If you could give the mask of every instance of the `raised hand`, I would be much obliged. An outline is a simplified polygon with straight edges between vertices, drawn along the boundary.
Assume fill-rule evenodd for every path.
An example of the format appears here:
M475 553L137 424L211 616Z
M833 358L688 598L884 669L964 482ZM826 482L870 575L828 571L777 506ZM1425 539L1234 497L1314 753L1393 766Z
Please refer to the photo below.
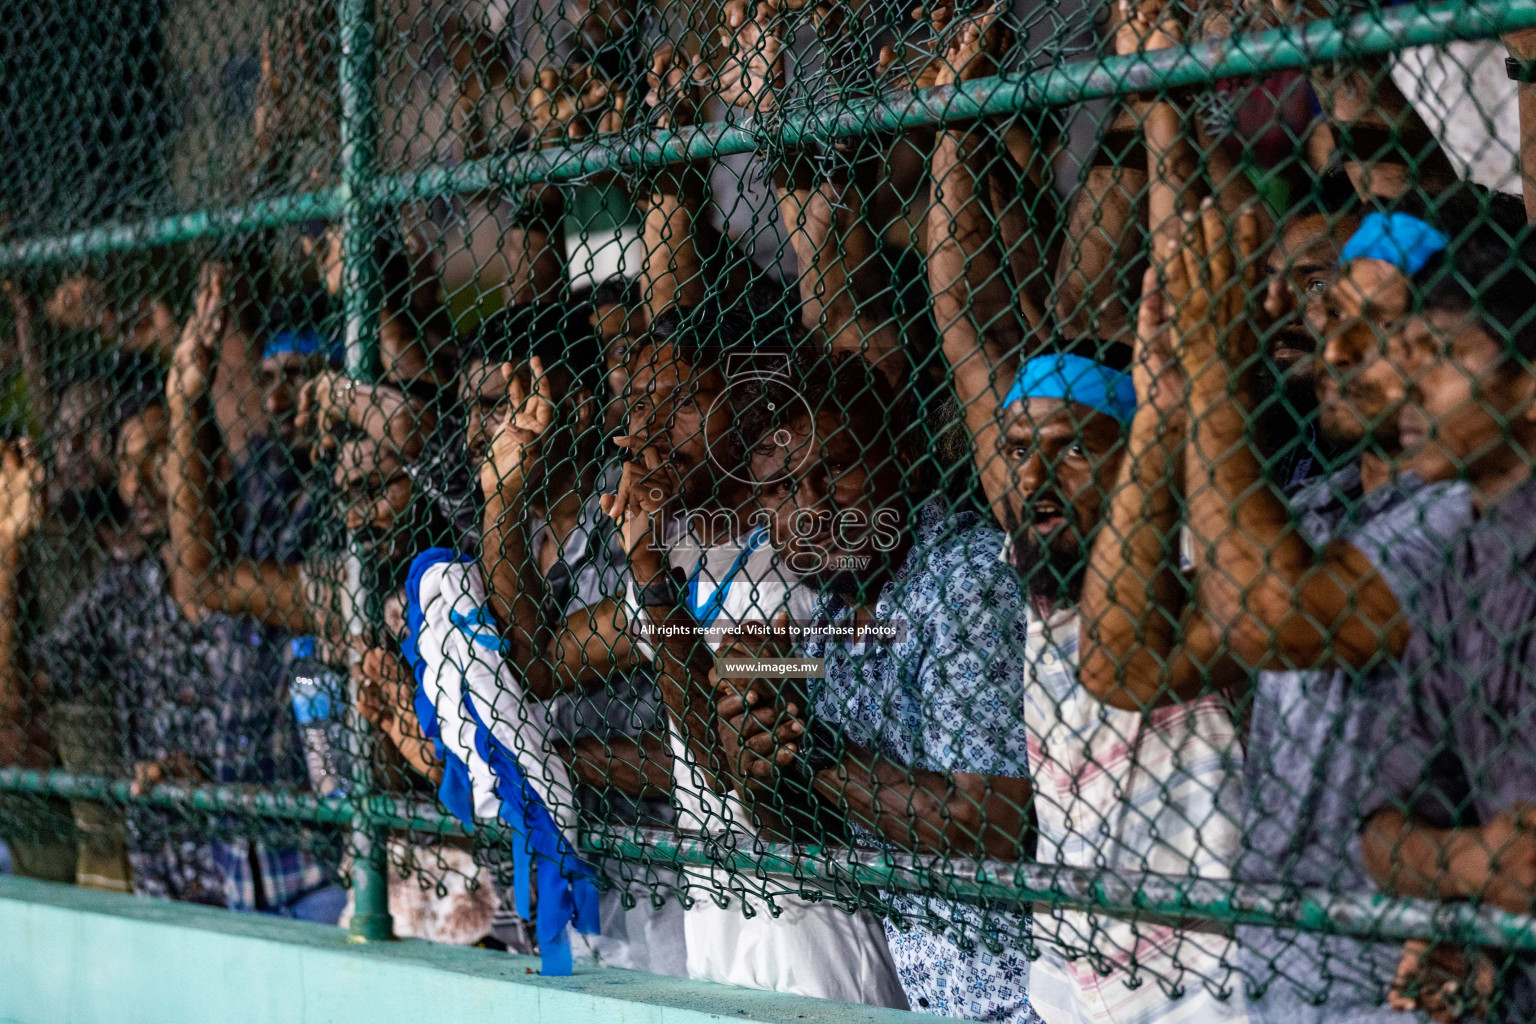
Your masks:
M8 557L14 557L15 547L25 541L37 527L41 514L42 468L28 441L24 439L16 442L0 441L0 545L10 550Z
M721 677L718 669L712 669L709 678L717 693L717 727L727 762L738 777L760 783L771 783L779 771L791 764L800 755L799 741L805 730L802 711L805 701L802 687L795 680ZM777 657L785 655L790 647L783 635L790 619L787 613L777 615L771 630L758 637L741 630L717 652L720 659Z
M590 102L594 104L591 114L593 129L596 134L616 134L624 131L628 98L628 93L619 83L611 81L600 81L590 87L587 94Z
M1249 314L1250 297L1256 294L1258 267L1254 257L1259 245L1257 214L1245 208L1232 223L1210 199L1205 199L1198 213L1186 215L1181 224L1159 233L1154 245L1153 268L1164 283L1166 300L1175 311L1176 348L1191 383L1197 383L1218 363L1224 380L1232 369L1241 368L1257 350L1257 339Z
M170 782L198 782L207 781L207 775L190 755L180 751L173 751L166 757L156 760L136 762L134 766L134 776L130 786L130 794L135 797L142 797L159 784Z
M645 104L655 125L661 129L675 130L692 125L696 120L703 101L702 86L705 80L706 68L698 57L691 58L668 44L660 47L653 53L646 75L647 89Z
M201 270L192 314L184 326L174 352L167 388L167 396L173 400L193 397L204 392L210 384L214 353L228 326L228 311L226 297L228 267L220 263L205 263Z
M389 733L407 717L413 724L415 718L413 704L414 679L408 666L392 652L384 648L363 645L360 651L360 657L356 664L358 683L357 710L361 716L375 726Z
M1516 811L1498 815L1476 830L1452 859L1451 866L1456 873L1461 894L1518 914L1530 913L1536 905L1536 811Z
M14 322L16 353L25 364L36 356L33 328L35 316L35 306L31 297L14 280L0 281L0 289L7 297L10 303Z
M937 85L947 41L947 29L955 14L955 0L938 0L932 4L913 8L909 15L918 22L927 21L930 28L930 42L925 48L902 43L895 47L883 46L878 57L876 71L885 88L914 90L933 87Z
M782 37L784 21L779 3L762 2L750 7L746 0L731 0L724 9L725 24L719 31L719 41L725 51L718 74L719 95L727 103L765 114L776 106L778 92L783 88L785 68Z
M1172 13L1166 0L1119 0L1116 7L1118 24L1113 33L1114 50L1119 55L1128 55L1140 52L1150 52L1177 46L1183 41L1183 29Z
M559 71L551 68L541 69L523 97L523 110L534 147L581 138L587 133L590 116L601 110L610 98L610 86L594 76L590 67L579 65Z
M1492 961L1479 949L1464 950L1460 947L1414 939L1406 941L1388 997L1388 1007L1404 1013L1422 1012L1439 1024L1451 1024L1485 1017L1495 988L1496 974Z
M531 394L525 390L512 364L503 364L502 372L507 384L507 408L493 436L487 456L481 468L481 488L487 498L499 494L504 502L510 502L520 495L541 453L542 443L554 420L554 403L548 378L540 358L535 355L530 361L533 389Z
M321 371L301 385L298 390L294 426L302 435L313 435L313 453L317 457L323 452L333 451L340 445L336 428L348 421L351 404L357 386L355 381L342 372L328 369Z
M71 329L107 331L112 319L105 288L101 281L89 274L76 274L60 283L44 305L44 316L54 325Z
M1171 311L1166 295L1160 285L1157 268L1150 267L1144 272L1138 316L1132 371L1139 406L1149 406L1156 409L1165 425L1183 424L1187 416L1188 379L1173 346Z
M966 17L948 19L942 58L937 63L933 84L943 86L998 75L1008 52L1014 44L1014 35L1002 19L1004 8L1000 2Z
M601 510L619 523L622 542L629 558L632 572L640 586L646 586L667 569L666 558L657 540L658 518L676 498L680 484L676 471L665 462L659 450L642 435L630 435L614 438L615 444L634 453L632 459L624 463L616 493L599 497Z

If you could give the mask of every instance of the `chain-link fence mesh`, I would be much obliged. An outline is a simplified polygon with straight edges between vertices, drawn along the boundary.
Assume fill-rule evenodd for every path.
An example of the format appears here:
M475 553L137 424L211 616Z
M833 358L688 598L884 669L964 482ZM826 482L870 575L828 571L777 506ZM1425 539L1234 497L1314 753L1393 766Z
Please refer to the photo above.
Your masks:
M1524 0L1443 6L1153 0L975 5L489 0L29 1L0 9L0 257L4 443L0 514L0 849L18 874L434 939L541 953L546 974L591 961L985 1021L1206 1020L1535 1019L1536 733L1532 726L1536 289L1525 229L1536 162L1536 7Z

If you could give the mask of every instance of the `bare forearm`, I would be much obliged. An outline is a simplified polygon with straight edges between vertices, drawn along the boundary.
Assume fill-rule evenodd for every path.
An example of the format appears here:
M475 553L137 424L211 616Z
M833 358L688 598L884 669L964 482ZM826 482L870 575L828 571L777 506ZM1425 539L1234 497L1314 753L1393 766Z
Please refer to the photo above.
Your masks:
M1201 573L1200 605L1211 619L1227 628L1263 632L1263 626L1249 621L1247 613L1258 588L1287 589L1299 579L1305 564L1312 562L1313 551L1292 531L1288 509L1270 492L1261 464L1247 434L1251 406L1245 395L1228 392L1231 381L1214 379L1225 375L1213 368L1194 383L1191 405L1192 426L1185 480L1192 540L1199 563L1212 569Z
M460 16L455 26L459 32L449 41L449 58L456 73L454 77L458 84L458 110L465 140L465 154L467 159L477 159L489 155L488 123L500 123L500 103L511 95L508 86L510 69L492 34Z
M1395 198L1416 187L1435 194L1453 185L1458 178L1446 154L1417 112L1395 84L1384 60L1375 59L1347 68L1335 75L1325 68L1313 70L1312 83L1337 140L1346 145L1346 170L1360 195Z
M928 216L928 278L938 325L945 344L945 355L956 369L957 387L963 388L959 398L968 404L990 392L994 404L1000 402L1012 378L1024 332L1014 313L1011 281L1006 273L988 200L989 187L985 166L991 149L980 139L951 132L940 133L933 161L933 190ZM980 348L986 365L974 365L962 372L959 367ZM952 337L948 328L966 321L970 329Z
M863 217L858 192L852 185L840 186L824 181L813 188L779 187L780 213L798 261L802 321L807 329L820 332L834 352L851 352L869 360L895 382L902 377L900 338L893 326L876 269L877 255L875 239Z
M983 178L973 163L977 143L949 132L940 135L934 159L934 187L928 218L928 278L943 349L972 439L983 488L989 503L998 503L1012 485L999 451L1001 405L1016 373L1023 328L1015 314L991 223L982 198Z
M1140 233L1130 229L1138 214L1140 197L1146 186L1145 172L1140 165L1099 165L1088 168L1084 185L1070 200L1066 240L1058 257L1056 280L1056 314L1063 334L1069 338L1095 337L1101 339L1121 339L1129 323L1129 302L1123 273L1140 259Z
M702 303L705 296L705 277L695 223L701 216L699 199L679 190L653 194L644 217L643 232L645 255L641 275L644 303L651 319L672 306L693 307ZM680 174L697 175L697 171L686 167Z
M286 565L271 561L239 560L230 565L220 567L208 566L193 583L198 607L227 614L248 616L266 624L298 633L330 634L304 595L301 571L299 565ZM344 634L331 639L345 639Z
M1183 110L1165 99L1146 104L1143 127L1147 160L1148 186L1148 225L1154 234L1163 226L1198 208L1201 196L1196 186L1199 167L1198 157L1192 145Z
M1536 225L1536 84L1523 83L1518 86L1518 99L1520 134L1520 160L1523 194L1528 221Z
M558 690L567 691L604 680L613 673L628 671L639 666L640 660L629 632L628 610L623 601L607 600L572 612L565 619L564 627L555 634L547 650Z
M54 414L53 394L48 384L35 334L34 308L30 296L18 291L13 296L15 331L23 378L26 385L29 410L35 423L40 426L52 423ZM20 286L13 284L6 284L7 289Z
M724 791L724 781L728 776L716 726L715 696L708 680L712 657L707 645L693 637L691 631L698 623L684 610L663 606L646 608L648 619L677 634L657 643L658 688L664 704L695 765L702 771L706 785L718 792Z
M1478 894L1477 882L1462 877L1454 866L1477 841L1475 830L1434 828L1407 817L1397 810L1383 810L1371 818L1361 835L1362 855L1366 868L1384 891L1407 896L1432 899L1459 899Z
M1179 426L1165 428L1164 414L1148 403L1137 412L1107 519L1094 544L1082 593L1082 658L1079 678L1090 692L1111 706L1139 710L1165 701L1170 695L1165 675L1176 640L1178 612L1184 596L1177 568L1179 513L1176 485L1184 434Z
M25 673L20 642L20 610L17 589L17 575L23 544L9 537L0 537L0 765L17 764L44 768L43 752L47 745L31 706L31 690Z
M988 193L1015 292L1014 299L1029 331L1042 341L1048 340L1051 280L1047 269L1052 263L1050 242L1059 247L1059 234L1053 230L1059 212L1054 191L1044 182L1040 169L1049 163L1036 153L1033 139L1015 124L1003 129L1003 148L1010 156L1010 161L991 161L987 166ZM1017 167L1015 174L1004 174L1005 170Z
M170 397L171 443L166 463L165 477L170 506L170 536L175 559L171 582L172 591L184 611L193 618L200 616L203 602L200 598L201 589L213 569L217 537L209 496L210 478L210 449L206 447L205 402L201 397L173 393Z
M583 737L562 752L575 768L578 782L595 788L615 790L633 798L648 799L666 799L672 792L672 759L670 750L655 737L644 735L640 741L629 737Z
M7 722L19 722L28 704L28 689L21 657L20 632L20 605L17 588L18 574L23 546L20 542L7 537L0 537L0 729Z
M385 721L384 731L403 759L417 773L435 783L440 782L443 774L443 762L437 757L434 745L419 734L419 726L412 717L411 722L403 722L400 718L391 717Z
M543 582L532 562L528 548L524 508L520 498L507 505L498 493L487 500L484 515L481 562L488 588L488 600L493 614L501 624L504 637L511 646L513 658L531 692L540 699L548 699L554 691L548 659L540 656L549 640L546 626L542 621Z
M1200 602L1208 617L1230 636L1233 653L1250 667L1289 667L1362 666L1382 654L1399 652L1410 634L1394 595L1367 558L1349 543L1335 541L1319 552L1295 529L1287 507L1267 484L1259 459L1244 432L1251 417L1251 403L1207 379L1196 385L1192 409L1194 424L1187 481L1193 541L1210 570L1201 573Z
M956 775L905 768L860 748L850 748L836 765L816 773L814 788L852 821L891 840L906 851L1015 860L1024 848L1027 829L1028 783L1012 779L1014 793L998 793L989 777Z
M1196 119L1193 134L1199 159L1203 159L1205 175L1209 180L1212 196L1218 206L1229 219L1236 219L1240 210L1249 209L1258 219L1262 236L1275 227L1266 202L1256 202L1258 192L1248 174L1239 163L1231 157L1221 140Z

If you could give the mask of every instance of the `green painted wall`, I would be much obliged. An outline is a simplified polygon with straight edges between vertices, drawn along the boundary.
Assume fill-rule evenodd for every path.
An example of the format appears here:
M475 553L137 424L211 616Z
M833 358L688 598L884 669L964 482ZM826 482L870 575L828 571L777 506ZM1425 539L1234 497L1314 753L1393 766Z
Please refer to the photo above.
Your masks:
M610 969L589 969L559 980L537 976L538 960L482 950L453 948L414 940L351 946L340 929L103 893L22 879L0 878L0 1024L174 1024L366 1022L370 1024L608 1024L696 1024L703 1021L742 1020L804 1024L910 1024L931 1019L917 1015Z

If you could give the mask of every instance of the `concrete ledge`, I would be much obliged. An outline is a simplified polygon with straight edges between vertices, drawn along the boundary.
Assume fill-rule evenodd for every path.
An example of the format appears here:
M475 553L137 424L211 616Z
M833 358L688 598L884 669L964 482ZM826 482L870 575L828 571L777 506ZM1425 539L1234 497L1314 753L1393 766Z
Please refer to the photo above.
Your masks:
M366 1022L370 1024L433 1024L438 1021L503 1021L512 1024L694 1024L705 1021L744 1020L793 1024L908 1024L931 1019L908 1013L605 968L580 970L570 978L540 978L537 959L411 940L352 946L341 929L0 876L0 1024L170 1024Z

